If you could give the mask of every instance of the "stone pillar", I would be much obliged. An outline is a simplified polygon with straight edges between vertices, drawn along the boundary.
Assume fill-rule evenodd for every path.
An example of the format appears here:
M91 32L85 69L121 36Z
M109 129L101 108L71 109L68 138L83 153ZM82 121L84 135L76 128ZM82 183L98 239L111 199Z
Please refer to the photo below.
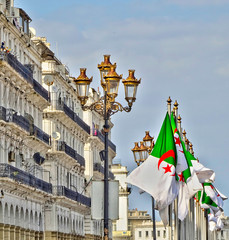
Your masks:
M9 224L5 224L4 229L4 240L9 240L10 238L10 225Z
M30 240L35 240L35 232L36 231L32 230L30 232Z
M21 228L18 226L16 226L15 229L15 239L17 240L21 240L20 236L20 232Z
M25 240L30 240L30 230L28 229L26 230L25 231Z
M10 240L15 240L15 227L16 226L12 225L10 227Z
M20 240L25 240L25 230L26 229L22 228L20 230Z
M2 223L0 223L0 239L4 239L4 224Z

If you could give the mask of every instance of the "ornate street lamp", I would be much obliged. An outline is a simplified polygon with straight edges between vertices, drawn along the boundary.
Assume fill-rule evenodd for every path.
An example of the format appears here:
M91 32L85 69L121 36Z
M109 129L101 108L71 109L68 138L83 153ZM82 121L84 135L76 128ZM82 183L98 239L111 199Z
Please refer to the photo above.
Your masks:
M120 80L122 79L122 75L118 75L116 72L116 64L112 64L110 61L110 55L104 55L104 61L97 66L100 71L101 81L101 85L104 90L104 95L97 101L89 105L85 104L87 103L89 86L92 80L92 78L89 79L86 75L86 69L82 69L79 77L74 80L77 89L78 97L80 101L83 110L93 110L95 111L104 117L105 124L104 125L105 145L104 154L105 158L104 162L104 239L108 240L109 232L108 200L108 186L109 181L108 178L109 174L108 151L108 133L110 128L108 122L111 116L112 115L120 111L130 112L132 107L133 102L136 100L136 96L137 88L141 81L141 79L137 80L134 76L134 70L129 70L129 76L122 81L124 85L125 91L125 98L128 103L128 106L124 107L118 102L115 101L115 99L118 95L118 91ZM142 158L146 156L141 152ZM145 146L143 144L140 148Z
M140 148L137 141L136 143L135 141L135 146L132 150L132 151L134 155L135 161L137 163L138 167L142 161L143 163L148 156L148 149L144 144L143 142L140 142Z
M149 154L150 154L154 146L154 137L152 137L149 135L149 131L145 131L146 134L144 138L143 139L144 144L148 149Z
M137 141L136 143L135 141L135 145L133 149L131 149L133 153L135 162L136 162L139 167L140 163L144 162L152 151L152 150L154 146L154 137L151 137L148 130L144 133L146 134L142 141L140 143L140 148ZM153 227L153 239L156 240L156 229L155 210L155 204L153 196L152 199L152 209Z
M92 76L90 79L89 79L86 74L86 68L81 68L80 70L80 74L78 78L76 79L74 79L74 81L76 84L77 89L78 97L82 105L84 105L87 101L88 97L89 89L90 84L93 78Z

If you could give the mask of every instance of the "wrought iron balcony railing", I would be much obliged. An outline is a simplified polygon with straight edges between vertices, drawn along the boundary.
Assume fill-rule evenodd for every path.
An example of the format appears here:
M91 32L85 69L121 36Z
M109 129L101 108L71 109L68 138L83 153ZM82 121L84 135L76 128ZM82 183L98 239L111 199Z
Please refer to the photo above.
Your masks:
M29 122L29 120L21 115L18 115L15 111L11 109L7 109L1 106L0 107L0 120L3 120L7 122L12 122L19 126L23 129L27 131L32 137L33 135L41 140L47 144L50 145L50 136L44 132L39 128L33 124Z
M52 193L52 184L46 182L38 178L37 178L31 174L21 170L8 164L0 164L0 177L7 177L21 183L38 189L48 193Z
M57 149L55 150L59 151L63 151L68 155L74 159L78 161L77 162L82 166L85 166L85 161L84 157L83 157L76 152L76 150L75 150L69 146L63 141L57 141L57 146L56 144Z
M96 171L100 172L100 173L104 174L104 167L99 163L94 163L93 170ZM113 180L114 179L114 175L110 170L109 173L109 178L111 178Z
M6 61L11 67L25 79L28 83L32 85L35 91L45 99L49 102L49 98L48 91L41 86L33 77L33 74L31 70L26 66L22 64L18 61L16 57L14 57L11 53L1 52L0 55L0 60Z
M47 144L50 145L50 136L37 127L35 126L33 126L34 130L33 129L32 135L36 136L38 138Z
M33 86L35 91L39 94L45 99L48 101L50 101L49 95L47 90L39 83L35 80L33 80Z
M105 137L104 136L99 130L95 129L93 129L93 136L97 136L103 143L105 141ZM115 153L116 151L116 145L114 144L108 139L108 145Z
M85 196L64 186L54 186L53 189L53 193L57 195L58 196L64 196L70 199L78 202L89 207L91 206L91 198Z
M89 134L90 134L90 126L85 123L75 112L66 105L63 101L59 100L52 100L52 108L54 109L63 111L65 114L75 122L85 131Z

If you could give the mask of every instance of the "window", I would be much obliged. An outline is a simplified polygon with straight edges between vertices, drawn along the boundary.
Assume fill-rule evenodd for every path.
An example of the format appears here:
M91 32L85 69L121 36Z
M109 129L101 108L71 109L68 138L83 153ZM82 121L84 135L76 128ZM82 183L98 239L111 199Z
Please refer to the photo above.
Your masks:
M160 236L160 231L157 231L157 234L159 238Z
M150 232L146 231L146 235L144 236L149 237L149 233Z
M164 230L163 233L163 238L166 238L166 230Z
M142 233L143 232L139 231L139 237L142 237Z

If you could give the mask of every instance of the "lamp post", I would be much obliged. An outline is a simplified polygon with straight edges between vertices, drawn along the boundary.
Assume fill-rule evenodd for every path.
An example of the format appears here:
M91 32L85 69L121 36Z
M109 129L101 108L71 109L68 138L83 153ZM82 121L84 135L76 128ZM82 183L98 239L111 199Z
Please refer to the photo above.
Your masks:
M147 159L147 158L152 151L152 150L154 146L154 137L151 137L148 130L144 133L146 134L142 142L141 140L140 145L139 147L138 142L135 142L135 145L132 151L134 155L135 162L136 162L138 166ZM154 199L152 196L152 209L153 227L153 239L156 240L156 230L155 211L155 206Z
M80 69L80 73L79 77L73 80L76 85L78 97L80 101L83 110L93 110L100 114L104 119L105 123L103 127L105 137L104 146L104 152L105 156L104 165L104 239L108 240L109 236L109 220L108 209L109 201L108 197L109 189L109 178L108 180L109 173L108 150L108 134L110 129L108 121L112 115L120 111L130 112L132 108L133 103L136 99L137 88L141 81L141 79L136 79L134 75L135 70L129 70L129 76L125 79L122 80L124 85L125 93L125 98L128 103L128 106L124 107L118 102L114 101L118 94L119 83L123 76L116 73L116 63L112 64L110 61L110 55L104 55L104 61L97 66L100 71L101 81L101 85L104 91L104 95L97 101L89 105L85 104L87 103L89 88L92 78L89 79L86 75L86 68Z

